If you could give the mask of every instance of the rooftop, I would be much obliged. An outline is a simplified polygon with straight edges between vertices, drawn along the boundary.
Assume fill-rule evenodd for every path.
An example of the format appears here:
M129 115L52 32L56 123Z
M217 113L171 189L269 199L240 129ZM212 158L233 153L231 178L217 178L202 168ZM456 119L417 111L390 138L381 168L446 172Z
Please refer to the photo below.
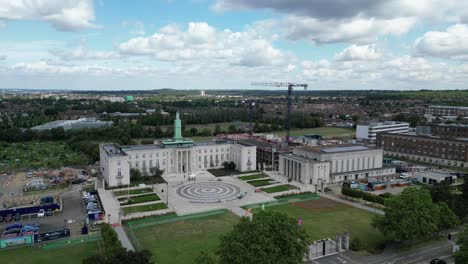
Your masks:
M367 146L352 144L345 144L341 145L334 145L314 146L302 146L297 148L302 149L309 151L320 153L334 153L351 152L360 151L373 150L374 148L367 147Z
M444 173L436 171L422 171L424 172L419 172L415 174L423 176L425 177L441 179L442 180L446 178L446 177L450 177L454 176L449 174L450 173Z

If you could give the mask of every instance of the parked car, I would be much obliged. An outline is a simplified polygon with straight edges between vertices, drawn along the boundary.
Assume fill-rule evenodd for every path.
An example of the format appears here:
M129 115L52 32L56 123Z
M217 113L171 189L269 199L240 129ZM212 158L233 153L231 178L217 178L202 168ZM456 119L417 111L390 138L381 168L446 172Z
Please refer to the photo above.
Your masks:
M20 221L21 219L21 214L19 213L15 213L14 218L15 221Z
M13 218L11 214L7 214L4 219L5 222L10 222L14 219Z
M4 218L3 215L0 215L0 223L4 222Z
M46 212L46 216L52 216L53 214L53 213L52 209L48 209Z
M40 218L45 217L46 212L45 211L44 209L40 209L38 212L37 217Z
M447 262L441 259L436 258L436 259L431 260L430 264L447 264Z

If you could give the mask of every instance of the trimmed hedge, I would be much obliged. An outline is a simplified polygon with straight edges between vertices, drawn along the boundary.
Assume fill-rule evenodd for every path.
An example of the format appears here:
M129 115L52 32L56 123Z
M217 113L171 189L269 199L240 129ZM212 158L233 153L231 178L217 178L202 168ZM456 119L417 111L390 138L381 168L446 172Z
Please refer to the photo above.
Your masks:
M385 205L385 199L384 197L365 192L358 189L354 189L346 187L342 187L341 193L344 195L359 199L360 198L367 201L380 204Z

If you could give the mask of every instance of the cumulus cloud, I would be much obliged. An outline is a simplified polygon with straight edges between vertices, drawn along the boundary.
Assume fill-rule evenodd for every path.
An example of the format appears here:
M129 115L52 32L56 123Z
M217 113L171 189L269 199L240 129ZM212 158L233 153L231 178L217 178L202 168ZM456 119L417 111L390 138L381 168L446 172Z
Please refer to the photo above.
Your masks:
M468 5L466 1L446 0L358 0L354 1L332 0L319 0L315 1L301 0L290 1L274 0L218 0L212 7L218 11L256 9L269 9L285 15L279 19L276 28L283 29L284 36L293 40L307 39L315 43L334 43L338 42L365 43L370 43L380 36L406 34L420 20L446 20L450 18L460 20L464 17L462 10L468 10Z
M0 20L8 21L11 20L34 20L43 21L49 23L58 30L65 31L74 31L89 28L97 28L100 27L93 23L95 19L93 1L91 0L49 0L45 1L41 0L18 0L14 1L8 0L0 0Z
M377 60L377 59L381 58L381 54L376 51L376 49L375 45L364 45L360 46L354 44L349 46L342 51L334 55L334 60L339 61L348 61L371 60Z
M0 53L0 61L8 59L7 58L7 56L5 55L1 55Z
M272 43L253 30L239 32L235 32L228 29L223 30L219 30L204 22L190 22L185 30L178 25L168 25L160 29L159 32L149 37L141 37L133 38L119 45L120 52L127 55L145 55L161 61L208 61L212 63L221 63L229 65L235 65L251 67L260 66L285 66L293 60L289 55L273 47Z
M415 50L418 55L444 58L460 60L468 60L468 26L463 24L457 24L447 28L446 31L431 31L427 32L421 37L415 40L414 46Z

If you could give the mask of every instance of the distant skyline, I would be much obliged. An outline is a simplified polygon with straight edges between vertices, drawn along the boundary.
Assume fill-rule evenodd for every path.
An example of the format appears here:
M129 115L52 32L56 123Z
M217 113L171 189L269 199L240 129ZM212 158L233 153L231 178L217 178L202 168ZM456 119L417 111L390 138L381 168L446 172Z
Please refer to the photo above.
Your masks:
M468 1L444 0L244 0L137 0L133 1L85 0L0 0L0 88L83 90L137 90L171 88L180 89L261 89L249 86L252 81L284 81L307 82L311 90L365 90L468 89Z

